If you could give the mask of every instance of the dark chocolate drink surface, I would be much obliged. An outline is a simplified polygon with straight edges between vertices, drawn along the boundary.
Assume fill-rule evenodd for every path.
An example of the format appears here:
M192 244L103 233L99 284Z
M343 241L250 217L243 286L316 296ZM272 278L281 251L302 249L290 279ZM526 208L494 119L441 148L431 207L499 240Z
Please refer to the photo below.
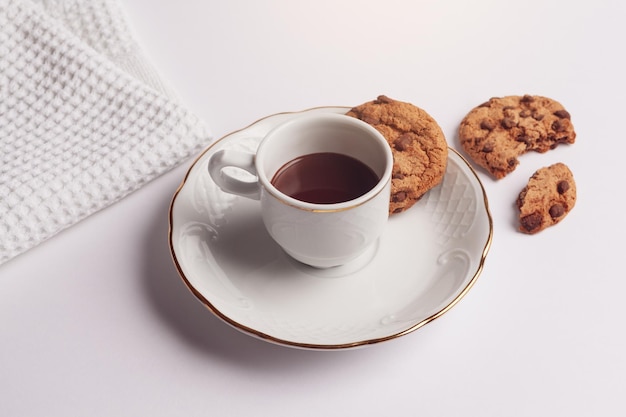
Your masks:
M337 153L323 152L300 156L282 166L276 173L270 182L283 193L301 201L318 204L331 204L349 201L359 197L371 190L378 183L379 178L373 170L364 163L350 156Z

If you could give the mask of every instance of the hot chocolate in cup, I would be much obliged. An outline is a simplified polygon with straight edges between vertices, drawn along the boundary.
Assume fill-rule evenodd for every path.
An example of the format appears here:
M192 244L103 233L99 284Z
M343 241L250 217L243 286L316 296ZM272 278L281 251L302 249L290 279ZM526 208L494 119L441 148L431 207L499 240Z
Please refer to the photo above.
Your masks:
M393 158L390 147L380 132L361 120L340 114L310 114L293 118L273 128L261 141L255 154L228 149L218 151L209 159L208 170L213 180L223 191L260 201L261 214L267 231L286 253L302 263L319 268L326 268L346 264L365 252L383 233L388 219L391 177ZM229 173L228 167L243 169L257 177L255 181L242 181Z

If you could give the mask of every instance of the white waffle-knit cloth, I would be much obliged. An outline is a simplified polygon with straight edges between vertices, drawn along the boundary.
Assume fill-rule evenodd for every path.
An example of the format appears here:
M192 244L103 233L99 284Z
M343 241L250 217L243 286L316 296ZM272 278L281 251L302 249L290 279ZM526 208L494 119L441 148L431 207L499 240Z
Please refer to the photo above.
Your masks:
M206 126L178 102L146 59L132 36L125 16L116 0L53 0L34 2L27 0L0 0L0 264L46 240L66 228L113 203L187 159L211 141Z

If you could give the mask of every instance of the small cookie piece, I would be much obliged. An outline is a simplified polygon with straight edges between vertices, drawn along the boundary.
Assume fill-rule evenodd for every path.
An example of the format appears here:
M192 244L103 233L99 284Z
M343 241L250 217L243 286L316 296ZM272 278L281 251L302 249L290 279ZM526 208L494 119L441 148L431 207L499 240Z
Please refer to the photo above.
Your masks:
M517 200L517 206L519 210L519 231L529 234L534 234L561 221L574 207L576 200L576 187L572 173L564 163L557 163L550 166L539 169L531 176L526 186L520 193Z
M426 192L440 183L446 170L448 150L446 139L439 125L428 113L412 104L391 99L381 94L376 100L352 108L346 115L358 118L373 126L386 138L391 148L394 159L394 164L391 183L390 214L399 213L413 206Z
M519 163L518 156L530 151L544 153L562 143L574 144L576 135L569 112L558 102L548 97L526 95L518 96L495 97L471 110L461 122L459 132L460 143L470 157L497 179L501 179L514 170Z

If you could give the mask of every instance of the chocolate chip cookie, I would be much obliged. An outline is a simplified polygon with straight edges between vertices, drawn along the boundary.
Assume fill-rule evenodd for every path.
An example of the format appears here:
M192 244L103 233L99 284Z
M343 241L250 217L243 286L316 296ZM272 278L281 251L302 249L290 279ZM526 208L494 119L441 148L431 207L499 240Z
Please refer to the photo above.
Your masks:
M530 151L544 153L562 143L574 144L576 135L569 112L558 102L552 99L540 96L517 96L495 97L471 110L462 121L459 130L459 137L462 146L473 161L484 168L497 179L501 179L514 170L519 163L518 156Z
M576 204L576 187L572 172L564 163L557 163L550 166L539 169L531 176L526 186L520 193L517 200L517 206L519 210L519 231L529 234L534 234L563 220Z
M347 114L362 120L376 128L387 140L391 148L394 159L394 164L391 185L390 214L399 213L413 206L426 192L440 183L446 170L448 150L446 139L439 125L430 115L420 108L412 104L391 99L381 94L376 100L352 108Z

